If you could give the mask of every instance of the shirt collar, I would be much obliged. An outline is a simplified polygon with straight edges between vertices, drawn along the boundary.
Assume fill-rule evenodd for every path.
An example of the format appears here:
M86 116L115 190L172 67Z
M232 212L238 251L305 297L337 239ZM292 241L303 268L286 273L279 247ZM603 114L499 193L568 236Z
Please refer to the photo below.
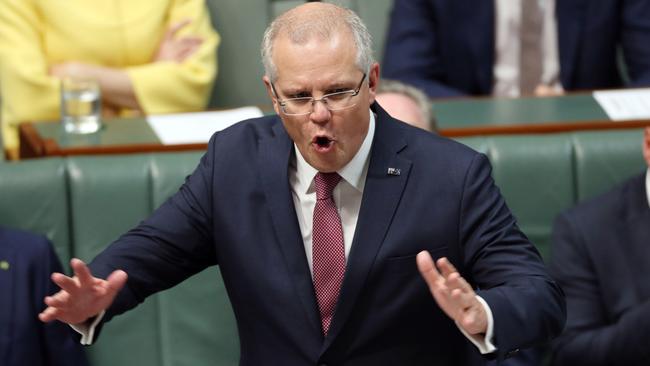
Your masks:
M369 112L370 118L368 131L364 140L358 151L349 163L336 172L348 183L362 193L365 183L365 179L369 157L375 130L375 118L373 110ZM312 185L313 179L318 172L316 169L307 163L294 142L294 148L296 159L297 189L302 192L308 192Z

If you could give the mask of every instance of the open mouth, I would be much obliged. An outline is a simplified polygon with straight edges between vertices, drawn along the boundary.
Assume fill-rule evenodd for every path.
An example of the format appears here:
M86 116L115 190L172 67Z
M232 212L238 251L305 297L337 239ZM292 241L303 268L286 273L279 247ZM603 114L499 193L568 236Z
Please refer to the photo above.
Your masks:
M317 150L325 151L329 149L333 144L334 140L326 136L317 136L312 140L312 144L315 146Z

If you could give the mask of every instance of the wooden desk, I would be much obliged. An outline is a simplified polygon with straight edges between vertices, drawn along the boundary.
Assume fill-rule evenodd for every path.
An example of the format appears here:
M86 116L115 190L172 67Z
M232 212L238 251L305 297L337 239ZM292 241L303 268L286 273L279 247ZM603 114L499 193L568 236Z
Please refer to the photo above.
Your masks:
M441 134L450 137L503 134L540 133L547 133L586 130L636 128L650 125L650 119L640 120L616 121L611 120L590 93L551 97L529 98L472 98L450 99L434 102L433 111Z
M454 137L481 135L563 132L567 131L630 128L637 128L650 125L650 120L611 121L590 93L554 97L502 99L492 98L466 98L435 101L433 107L440 133L445 136ZM60 123L21 123L19 130L20 134L21 158L87 154L110 154L167 151L200 150L207 149L205 144L163 145L144 118L107 120L99 132L87 135L76 135L66 134L62 129Z
M132 118L130 119L114 119L103 121L102 129L96 133L84 135L70 134L65 133L60 123L52 122L24 123L19 125L20 147L20 159L49 156L83 155L96 154L117 154L170 151L201 150L206 149L206 144L163 145L144 118Z

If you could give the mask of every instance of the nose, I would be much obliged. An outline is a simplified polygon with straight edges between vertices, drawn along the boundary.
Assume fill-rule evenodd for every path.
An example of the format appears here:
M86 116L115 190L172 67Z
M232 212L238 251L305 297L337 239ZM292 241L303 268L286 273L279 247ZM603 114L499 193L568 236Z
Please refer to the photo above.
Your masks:
M327 107L325 101L321 100L314 101L313 110L310 116L310 120L315 123L319 124L323 124L328 122L331 117L331 113Z

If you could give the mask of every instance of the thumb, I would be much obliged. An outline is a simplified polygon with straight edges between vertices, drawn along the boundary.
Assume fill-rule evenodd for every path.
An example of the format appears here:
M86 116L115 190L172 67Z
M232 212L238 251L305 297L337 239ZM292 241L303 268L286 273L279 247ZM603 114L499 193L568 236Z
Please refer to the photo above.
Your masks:
M107 279L108 287L111 292L116 293L122 289L126 283L128 276L126 272L122 270L116 270L109 275Z

